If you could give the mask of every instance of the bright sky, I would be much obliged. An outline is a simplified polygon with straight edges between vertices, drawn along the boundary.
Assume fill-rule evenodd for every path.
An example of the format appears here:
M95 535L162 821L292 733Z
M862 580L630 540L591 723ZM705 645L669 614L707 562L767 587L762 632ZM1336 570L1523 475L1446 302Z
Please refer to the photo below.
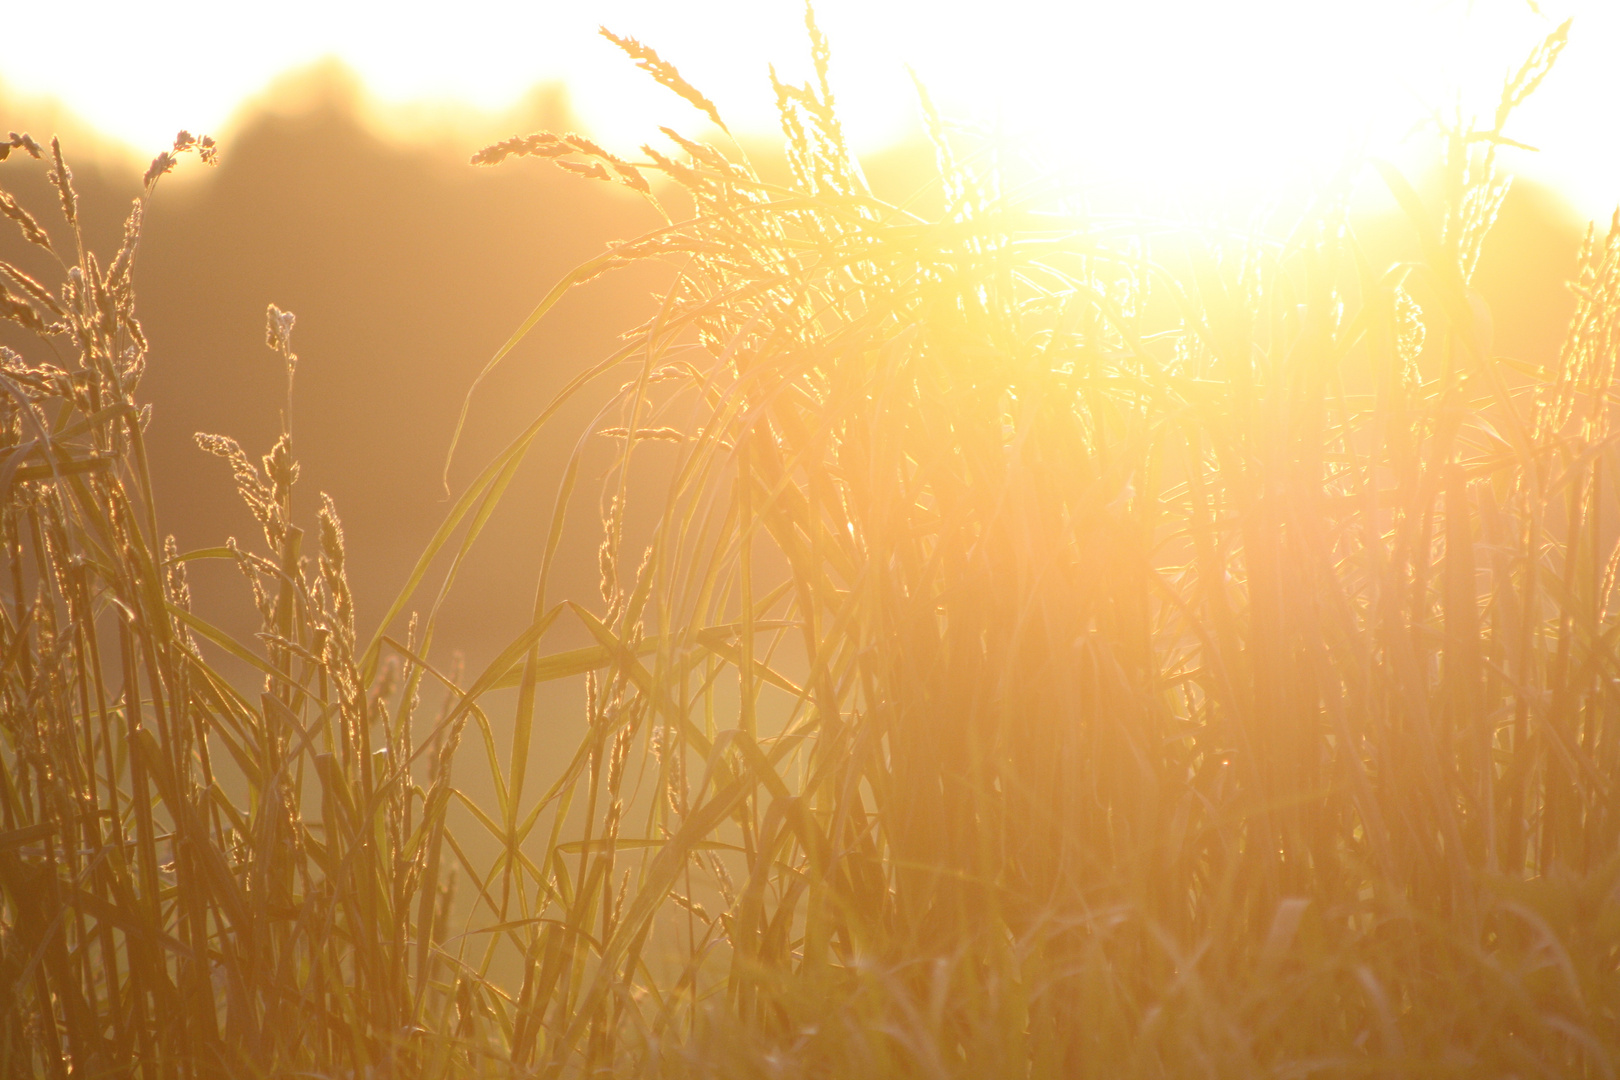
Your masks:
M920 75L945 113L1002 129L1064 166L1094 176L1171 185L1250 181L1287 171L1328 169L1352 143L1388 153L1428 108L1456 106L1459 85L1471 112L1489 112L1507 72L1565 15L1576 16L1570 45L1553 77L1508 133L1544 149L1536 160L1515 153L1509 165L1554 181L1585 215L1607 217L1620 191L1620 1L1520 0L928 0L820 0L816 10L833 46L834 85L854 139L871 148L907 128L917 114L907 64ZM594 33L598 23L651 44L715 101L735 130L772 130L768 64L798 81L808 72L801 8L797 0L458 0L454 3L282 0L274 4L229 0L9 1L0 82L16 93L53 96L100 129L153 153L179 128L220 132L239 103L261 93L279 73L336 55L384 102L456 101L491 109L508 107L539 81L565 79L583 122L605 142L628 153L661 123L700 131L700 115L655 86Z

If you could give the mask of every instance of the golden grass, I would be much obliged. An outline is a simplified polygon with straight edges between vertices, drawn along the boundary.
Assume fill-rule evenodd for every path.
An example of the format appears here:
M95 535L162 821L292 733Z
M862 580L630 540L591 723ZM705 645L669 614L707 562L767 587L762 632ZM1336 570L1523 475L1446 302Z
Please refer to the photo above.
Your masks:
M473 678L432 667L435 599L402 639L358 637L336 508L322 499L309 551L295 515L291 432L257 466L231 440L208 436L264 530L264 546L179 553L163 543L145 469L135 382L144 353L127 277L139 222L107 269L76 249L54 292L8 269L7 312L72 358L49 365L5 354L0 803L0 1051L6 1073L169 1076L1613 1076L1620 1039L1620 914L1616 442L1610 426L1620 311L1620 223L1582 252L1578 311L1554 371L1495 356L1471 272L1503 191L1492 161L1511 111L1544 76L1564 38L1561 28L1508 83L1492 124L1449 130L1440 194L1425 198L1384 165L1420 259L1376 267L1355 239L1348 173L1276 236L1084 216L1000 189L1002 177L933 118L945 212L928 218L874 198L844 143L827 83L827 48L811 21L816 80L777 87L793 180L769 184L740 156L670 134L680 153L626 162L576 134L514 138L475 160L537 154L653 196L691 211L581 267L536 307L493 366L571 286L630 260L665 259L676 275L655 316L575 381L463 492L380 627L410 611L436 559L451 559L441 598L538 433L568 397L611 384L558 492L529 629ZM548 584L588 445L617 447L601 487L601 601L553 596ZM190 613L184 568L195 557L235 560L264 618L257 641L236 642ZM545 787L525 775L542 681L584 677L587 737ZM464 790L451 771L469 725L483 737L495 790ZM714 107L645 45L613 40L700 110ZM490 866L445 826L453 803L495 842ZM517 688L505 769L484 699ZM243 693L209 662L218 649L257 668L263 692ZM293 373L292 318L271 308L267 340ZM544 639L564 619L588 630L594 645L557 654ZM425 684L447 689L437 716L417 715ZM42 228L9 200L0 207L31 236Z

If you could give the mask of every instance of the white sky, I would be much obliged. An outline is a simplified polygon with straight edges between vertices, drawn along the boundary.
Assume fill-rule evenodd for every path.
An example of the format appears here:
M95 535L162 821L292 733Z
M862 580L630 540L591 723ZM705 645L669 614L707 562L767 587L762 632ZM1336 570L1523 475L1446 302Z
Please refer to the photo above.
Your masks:
M1557 71L1508 132L1544 150L1534 161L1517 154L1509 164L1555 182L1586 216L1608 216L1620 190L1620 0L1541 0L1538 15L1525 0L1079 0L1064 4L1029 0L820 0L816 10L833 46L834 88L856 142L871 148L910 125L917 109L905 65L915 68L947 114L1001 127L1066 167L1118 179L1194 185L1330 166L1351 142L1387 153L1428 107L1455 106L1457 86L1469 88L1474 112L1492 107L1503 76L1566 14L1577 16L1570 44ZM636 71L594 32L598 22L651 44L720 105L735 130L771 130L768 64L794 80L808 73L801 5L795 0L458 0L454 3L283 0L275 4L225 0L0 0L6 47L0 55L0 84L26 96L51 96L97 127L151 153L181 128L219 132L237 107L290 69L336 55L384 102L456 101L491 109L506 108L542 80L565 79L584 124L624 152L653 135L659 122L699 131L701 117Z

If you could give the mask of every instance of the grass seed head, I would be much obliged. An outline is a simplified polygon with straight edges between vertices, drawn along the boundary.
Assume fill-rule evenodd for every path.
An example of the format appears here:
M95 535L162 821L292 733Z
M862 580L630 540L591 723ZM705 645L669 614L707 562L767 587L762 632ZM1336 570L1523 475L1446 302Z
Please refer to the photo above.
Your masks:
M674 66L661 58L653 49L630 37L621 37L600 26L599 33L635 61L638 67L652 75L659 84L669 89L701 111L718 127L729 134L728 129L714 104L685 80Z

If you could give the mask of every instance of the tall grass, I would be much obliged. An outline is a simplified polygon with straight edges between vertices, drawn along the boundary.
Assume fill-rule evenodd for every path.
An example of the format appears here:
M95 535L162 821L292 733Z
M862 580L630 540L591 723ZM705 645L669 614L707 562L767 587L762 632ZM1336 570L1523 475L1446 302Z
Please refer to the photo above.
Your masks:
M674 278L655 315L573 383L464 491L380 627L427 607L405 635L358 638L335 507L323 500L309 553L295 518L291 432L257 466L231 441L210 437L265 531L263 549L165 550L144 471L134 381L143 347L126 283L136 229L108 271L79 251L58 294L21 282L8 310L76 357L58 368L6 355L3 827L5 1068L64 1074L856 1076L1613 1076L1620 1039L1616 578L1620 519L1610 401L1620 330L1620 225L1586 243L1569 337L1551 371L1497 356L1471 271L1506 188L1493 166L1511 112L1544 78L1565 38L1555 31L1510 80L1490 122L1447 129L1441 183L1422 195L1388 165L1345 174L1284 229L1244 233L1084 214L1037 187L1007 193L993 162L931 115L944 211L930 217L873 196L838 127L824 42L812 19L813 81L776 87L792 179L770 183L741 155L667 133L678 150L627 162L579 135L535 134L485 149L475 162L535 155L682 210L559 282L491 363L498 363L572 286L631 260L666 260ZM417 593L447 559L442 598L536 437L570 396L605 402L564 472L526 632L472 678L432 666L435 601ZM189 612L183 567L200 556L236 560L264 617L258 641L239 644ZM554 595L558 553L603 440L614 448L600 488L600 599ZM584 678L587 736L545 786L526 775L544 681ZM1348 205L1368 173L1396 197L1418 258L1382 267L1360 245ZM483 735L494 790L458 788L451 768L469 723ZM654 77L719 122L714 106L645 45L613 39ZM445 826L452 802L489 835L490 866ZM249 695L218 674L217 649L259 669L263 693ZM292 318L272 309L267 340L293 374ZM492 722L482 703L498 687L517 690L509 724ZM545 636L566 620L595 644L556 653ZM417 715L425 683L447 690L437 716Z
M0 777L0 878L6 902L0 974L0 1060L7 1075L230 1075L393 1060L410 1032L409 1059L420 1069L448 1056L451 1035L470 1038L483 1021L456 1013L454 962L437 952L446 910L439 856L451 756L465 710L432 745L411 742L419 668L410 668L391 712L375 656L358 653L341 528L329 499L320 504L315 544L293 522L297 466L286 430L259 467L228 437L198 436L204 448L225 458L265 537L259 552L235 544L182 554L159 531L142 435L147 416L134 397L148 346L134 313L131 278L145 199L184 151L214 157L213 142L184 134L150 169L116 255L104 267L81 242L71 175L54 141L52 180L60 194L69 240L54 238L11 199L3 208L65 280L55 291L6 263L7 315L40 336L48 362L0 351L4 420L5 665L0 691L6 755ZM231 559L242 571L263 621L257 642L245 647L191 613L186 566L199 558ZM245 692L204 657L204 641L263 673L261 692ZM293 379L292 317L270 308L266 337ZM41 156L31 139L14 137L17 148Z

